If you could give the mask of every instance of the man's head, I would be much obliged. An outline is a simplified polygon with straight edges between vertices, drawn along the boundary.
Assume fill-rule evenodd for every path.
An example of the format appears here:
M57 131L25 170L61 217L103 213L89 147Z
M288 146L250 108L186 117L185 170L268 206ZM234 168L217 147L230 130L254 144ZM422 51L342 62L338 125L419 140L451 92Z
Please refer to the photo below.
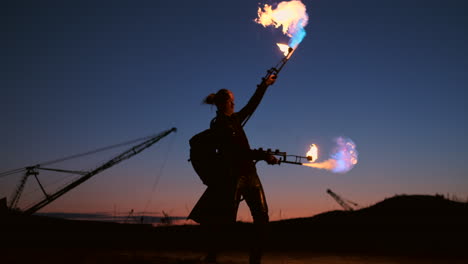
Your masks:
M219 112L223 113L228 116L232 115L234 112L235 103L234 102L234 97L233 93L229 90L225 89L221 89L215 94L211 94L205 98L204 103L209 104L213 104L217 106Z

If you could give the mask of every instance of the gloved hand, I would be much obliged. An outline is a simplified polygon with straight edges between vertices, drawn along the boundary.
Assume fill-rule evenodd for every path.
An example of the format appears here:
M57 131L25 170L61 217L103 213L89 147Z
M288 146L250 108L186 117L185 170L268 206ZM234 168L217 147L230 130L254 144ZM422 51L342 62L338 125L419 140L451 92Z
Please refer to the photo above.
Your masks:
M265 80L265 84L269 86L270 85L274 84L275 80L276 82L277 75L275 74L273 74L269 76L268 79Z
M267 155L267 157L265 159L266 162L271 165L279 164L279 161L275 156L271 155Z

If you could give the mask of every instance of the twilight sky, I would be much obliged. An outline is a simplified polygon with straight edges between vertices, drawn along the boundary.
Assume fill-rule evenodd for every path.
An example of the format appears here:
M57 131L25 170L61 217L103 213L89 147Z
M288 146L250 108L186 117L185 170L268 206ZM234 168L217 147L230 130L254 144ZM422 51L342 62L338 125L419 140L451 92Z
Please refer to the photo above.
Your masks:
M0 47L1 65L0 92L0 172L23 167L157 133L175 126L179 130L144 152L99 174L46 207L41 212L94 212L165 211L173 215L186 216L205 188L188 161L188 138L208 127L216 109L200 103L205 96L223 87L234 91L237 110L244 105L267 70L283 57L274 43L288 41L279 30L267 29L253 22L259 1L248 0L238 1L115 1L11 1L0 8L2 41ZM295 165L270 166L260 162L257 167L266 193L271 219L311 216L318 213L342 208L325 192L327 188L363 206L371 205L396 194L451 194L466 200L468 193L467 135L468 65L468 2L461 0L387 0L304 0L309 16L308 34L280 75L245 128L252 147L277 148L290 154L304 155L311 143L320 147L321 160L327 159L335 137L346 136L356 143L360 161L349 173L341 174ZM79 170L93 169L128 147L50 167ZM41 172L39 176L50 193L73 178L68 175ZM0 178L0 197L10 197L22 176L18 174ZM30 178L21 203L28 206L40 194L37 183ZM237 219L247 221L250 217L244 203Z

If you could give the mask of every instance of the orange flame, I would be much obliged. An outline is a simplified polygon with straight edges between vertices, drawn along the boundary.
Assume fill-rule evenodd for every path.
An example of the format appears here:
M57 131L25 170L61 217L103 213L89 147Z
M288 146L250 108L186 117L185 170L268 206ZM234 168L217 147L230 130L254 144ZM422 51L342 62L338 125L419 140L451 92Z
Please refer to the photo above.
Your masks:
M295 28L298 23L307 24L307 20L302 18L308 18L304 4L300 1L284 1L278 4L277 8L273 10L271 5L266 4L264 5L263 12L261 7L258 8L258 18L254 21L266 27L271 25L277 28L282 27L283 34L287 35L291 38L294 33Z
M309 151L307 152L306 157L310 157L313 158L309 161L311 162L315 162L317 160L318 156L318 149L316 145L315 144L311 144L310 147Z
M254 21L264 26L264 27L273 26L276 28L282 27L282 33L292 38L290 41L289 46L284 44L278 44L282 52L287 56L289 47L290 46L295 49L305 35L304 27L308 24L308 17L305 5L299 0L293 0L291 1L284 1L278 4L274 10L271 5L265 4L263 8L259 7L258 10L258 17ZM283 45L287 46L286 49Z
M284 56L287 56L289 53L289 46L285 44L279 43L277 43L277 45L282 52L283 52Z
M333 170L336 166L336 161L332 159L330 159L323 162L317 163L303 163L302 165L315 168L329 170Z

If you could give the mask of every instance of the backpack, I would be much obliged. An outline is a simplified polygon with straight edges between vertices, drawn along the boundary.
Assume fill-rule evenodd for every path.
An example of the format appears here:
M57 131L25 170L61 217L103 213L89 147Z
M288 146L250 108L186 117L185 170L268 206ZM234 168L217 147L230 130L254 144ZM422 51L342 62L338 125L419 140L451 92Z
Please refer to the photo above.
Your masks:
M190 161L195 171L198 175L202 182L207 186L215 180L216 175L220 173L220 156L218 152L218 148L216 140L213 129L209 128L195 135L189 140L190 148Z

